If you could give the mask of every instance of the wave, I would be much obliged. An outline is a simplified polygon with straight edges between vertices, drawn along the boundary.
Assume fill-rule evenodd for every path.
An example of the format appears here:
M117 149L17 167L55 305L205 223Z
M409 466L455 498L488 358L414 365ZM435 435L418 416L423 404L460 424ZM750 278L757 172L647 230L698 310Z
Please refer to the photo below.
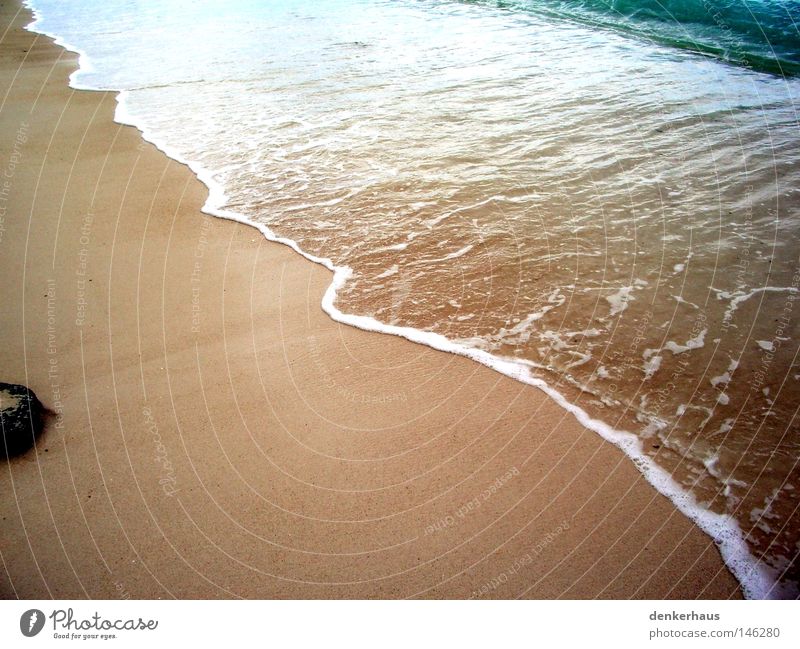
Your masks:
M711 56L758 71L787 76L800 75L800 0L465 0L471 4L480 4L532 12L616 31L668 46Z

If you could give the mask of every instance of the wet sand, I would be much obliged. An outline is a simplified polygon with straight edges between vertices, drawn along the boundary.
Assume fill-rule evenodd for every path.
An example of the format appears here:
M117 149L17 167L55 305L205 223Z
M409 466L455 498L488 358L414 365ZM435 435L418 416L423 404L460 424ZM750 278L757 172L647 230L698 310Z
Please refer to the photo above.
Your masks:
M254 229L201 214L207 191L191 172L142 140L137 130L114 123L114 93L73 91L66 84L78 57L23 29L31 15L13 2L3 2L0 49L3 200L2 223L2 381L26 383L53 412L35 450L4 464L0 476L0 594L6 598L369 598L373 597L740 598L739 586L725 567L713 542L652 488L619 450L584 428L545 395L464 358L440 353L398 338L342 327L323 314L319 302L332 276L286 247L268 242Z

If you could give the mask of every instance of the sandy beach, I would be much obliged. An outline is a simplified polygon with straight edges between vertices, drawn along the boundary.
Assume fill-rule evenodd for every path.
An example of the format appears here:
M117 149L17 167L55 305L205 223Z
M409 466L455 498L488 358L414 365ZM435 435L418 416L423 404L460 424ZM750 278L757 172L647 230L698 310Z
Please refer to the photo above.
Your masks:
M3 209L0 236L2 267L2 381L29 385L52 412L35 449L6 463L0 472L0 595L7 598L738 598L742 594L711 539L651 487L621 451L584 427L542 393L471 361L392 337L340 326L319 308L331 273L247 226L202 214L208 190L190 171L143 140L136 129L114 123L115 93L75 91L67 86L78 56L25 29L32 16L16 2L2 2L0 48Z

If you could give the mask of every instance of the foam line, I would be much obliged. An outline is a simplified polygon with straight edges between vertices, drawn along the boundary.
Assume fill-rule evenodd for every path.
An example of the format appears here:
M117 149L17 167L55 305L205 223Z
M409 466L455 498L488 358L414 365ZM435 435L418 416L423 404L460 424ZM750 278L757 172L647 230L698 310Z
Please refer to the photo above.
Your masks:
M270 241L288 246L308 260L323 266L333 273L333 280L322 297L321 307L334 321L368 331L394 335L442 351L470 358L506 376L541 390L563 409L571 413L580 423L620 449L634 464L649 483L714 540L726 565L742 586L746 598L754 599L778 598L795 595L779 583L777 572L751 555L740 527L733 518L706 510L663 469L644 453L641 440L632 433L615 429L603 422L593 418L544 381L530 375L528 363L495 356L485 351L457 343L439 334L406 327L385 324L371 317L344 313L335 306L337 292L353 273L347 266L336 266L330 259L313 255L302 250L296 241L278 235L265 225L249 220L239 213L224 209L227 199L223 186L215 180L212 172L195 161L186 159L178 152L161 141L142 120L137 120L127 107L128 91L120 90L116 97L115 121L120 124L132 126L141 132L143 138L171 158L187 166L210 191L202 210L206 214L238 222L256 228ZM69 76L70 87L81 90L107 90L80 84L79 73L92 71L93 67L86 52L37 27L42 15L35 7L32 0L24 0L24 5L33 12L34 19L25 29L48 36L58 45L79 55L79 68Z

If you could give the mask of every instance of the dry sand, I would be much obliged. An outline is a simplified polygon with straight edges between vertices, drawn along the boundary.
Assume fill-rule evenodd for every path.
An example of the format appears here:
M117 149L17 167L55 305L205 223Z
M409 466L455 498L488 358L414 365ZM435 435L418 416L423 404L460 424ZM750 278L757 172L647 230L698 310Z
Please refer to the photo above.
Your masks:
M285 247L268 242L254 229L201 214L207 190L190 171L142 140L137 130L114 123L114 93L73 91L66 85L77 56L22 28L32 17L16 3L3 1L0 50L2 207L2 310L1 381L27 383L54 413L35 450L2 465L0 472L0 594L7 598L320 598L417 597L653 598L740 597L740 591L711 540L649 486L623 453L583 427L541 393L470 361L392 337L340 326L321 312L320 299L332 276Z

